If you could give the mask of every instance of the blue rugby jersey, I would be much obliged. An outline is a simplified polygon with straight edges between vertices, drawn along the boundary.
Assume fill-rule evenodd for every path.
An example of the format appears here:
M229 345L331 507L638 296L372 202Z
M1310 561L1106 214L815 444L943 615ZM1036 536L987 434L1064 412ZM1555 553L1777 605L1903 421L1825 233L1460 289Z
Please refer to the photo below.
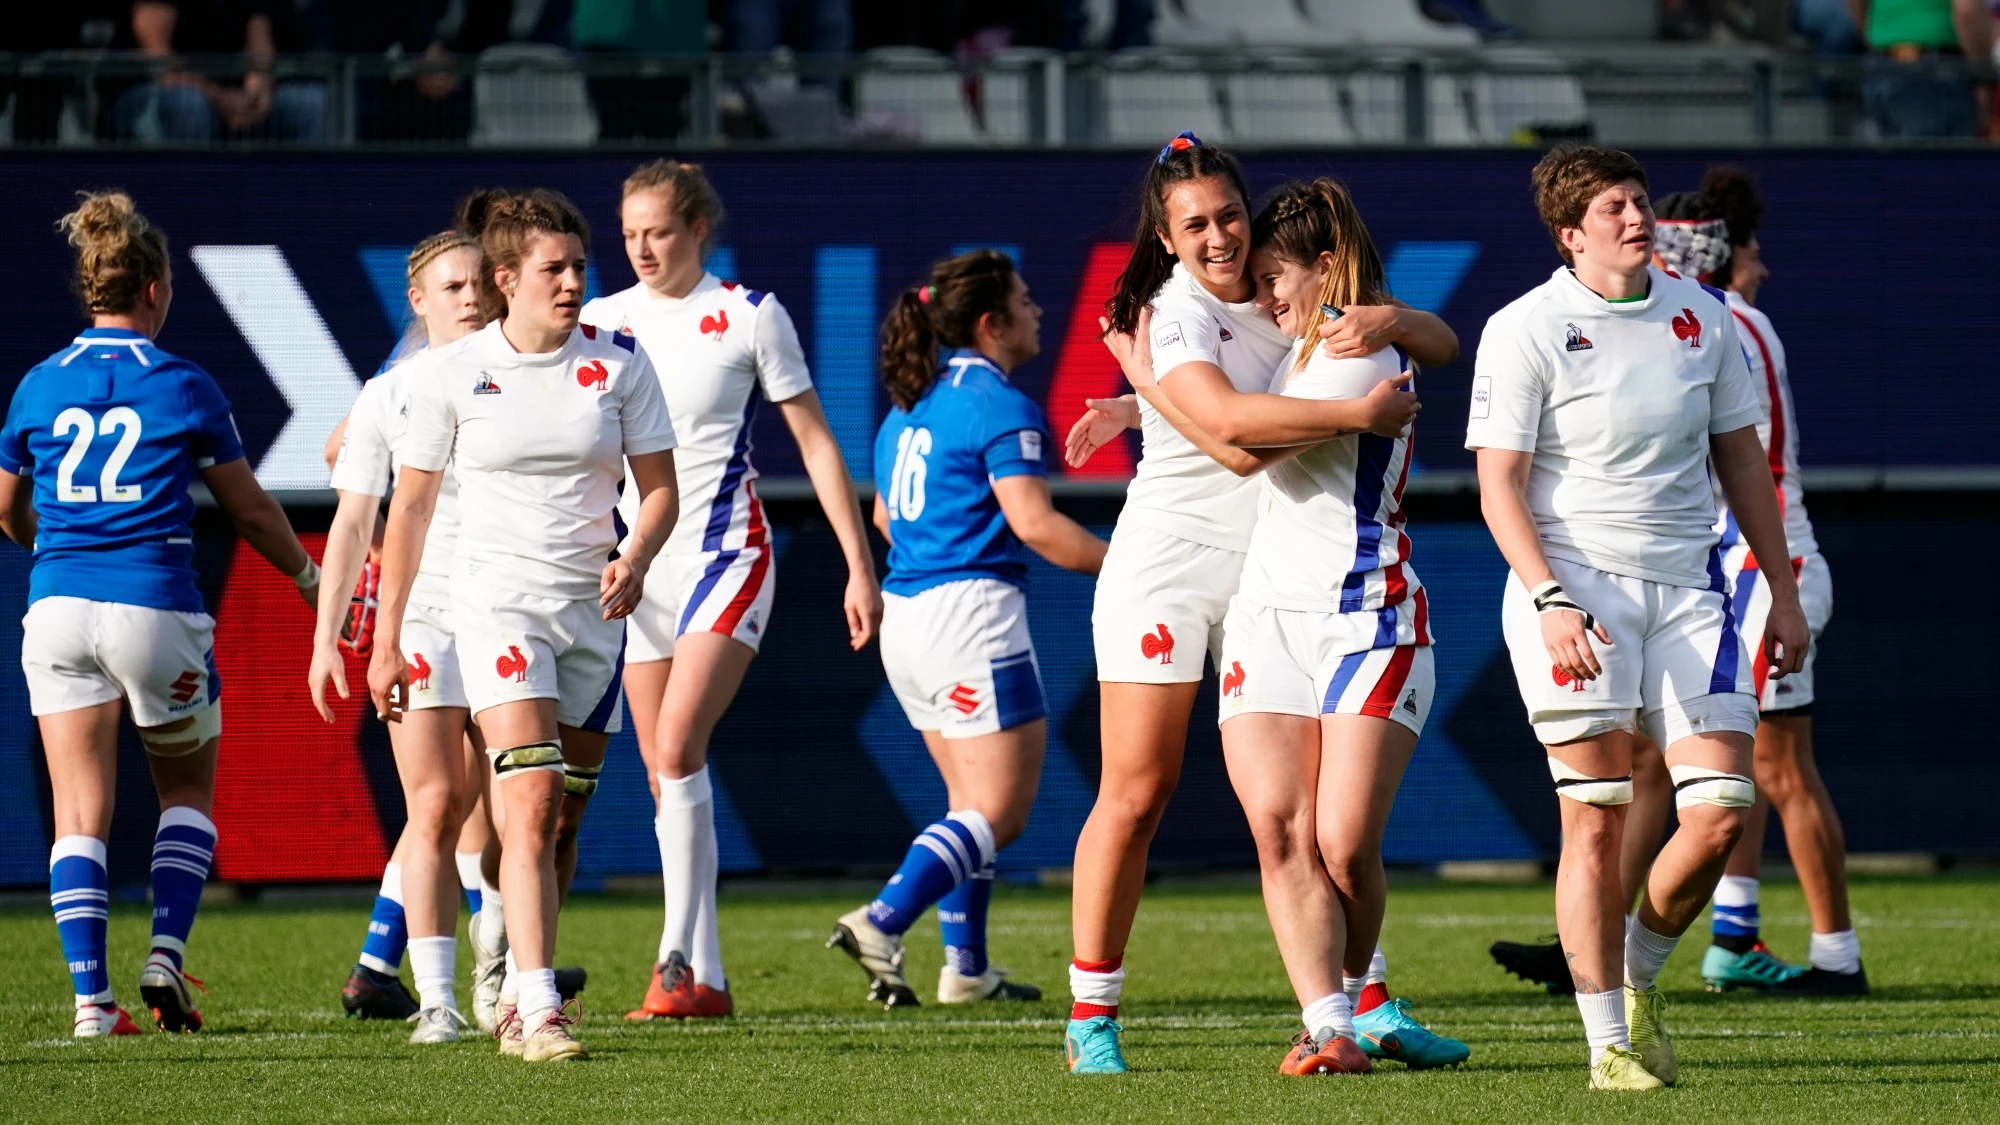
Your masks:
M974 349L958 349L947 355L932 389L910 409L893 408L879 429L874 452L876 487L889 513L891 542L885 591L907 597L951 581L991 577L1024 588L1028 571L1023 546L1007 524L991 485L994 480L1017 475L1046 476L1047 423L1041 408L1011 384L997 365Z
M0 437L0 469L33 478L33 499L39 522L28 601L62 595L185 612L205 610L194 579L191 484L196 470L246 456L226 399L212 377L200 367L163 351L138 332L93 327L27 373L16 389Z

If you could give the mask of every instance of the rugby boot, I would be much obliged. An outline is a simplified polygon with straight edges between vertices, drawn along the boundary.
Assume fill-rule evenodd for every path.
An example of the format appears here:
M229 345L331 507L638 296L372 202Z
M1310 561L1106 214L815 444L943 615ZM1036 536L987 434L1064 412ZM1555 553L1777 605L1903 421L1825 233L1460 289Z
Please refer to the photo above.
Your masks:
M526 1033L523 1039L522 1054L524 1061L532 1063L580 1060L588 1057L587 1049L573 1036L571 1029L580 1017L580 1011L574 1001L542 1017L535 1029Z
M1609 1046L1591 1068L1589 1082L1591 1090L1623 1091L1632 1092L1663 1089L1667 1085L1646 1068L1638 1052L1630 1048Z
M1623 989L1627 1022L1633 1049L1638 1053L1646 1070L1668 1086L1673 1086L1677 1078L1677 1066L1671 1041L1664 1023L1664 999L1657 987L1639 990L1627 985Z
M1279 1074L1289 1076L1364 1074L1372 1073L1372 1062L1355 1041L1334 1034L1322 1039L1311 1032L1301 1032L1292 1040L1292 1048L1280 1066Z
M357 963L342 990L341 1003L347 1017L359 1019L406 1020L419 1010L419 1005L398 976L382 973Z
M73 1035L80 1039L132 1036L142 1034L141 1029L122 1008L113 1003L103 1004L87 1004L77 1007Z
M862 906L840 917L826 943L827 948L841 950L857 962L870 977L869 1001L883 1004L885 1008L919 1006L919 1000L903 975L904 950L900 936L884 933L868 918L867 906Z
M1544 985L1550 995L1570 995L1574 993L1574 984L1560 941L1552 937L1541 942L1527 943L1496 941L1490 946L1489 953L1501 967L1523 980Z
M1070 1072L1074 1074L1125 1074L1129 1068L1122 1054L1121 1041L1122 1025L1110 1016L1094 1016L1084 1019L1071 1019L1067 1024L1065 1038L1065 1054Z
M417 1045L460 1042L461 1032L470 1026L465 1017L453 1008L438 1006L423 1009L408 1021L415 1025L408 1042Z
M194 1006L188 986L203 987L201 981L186 974L166 957L156 953L148 961L140 976L140 990L142 1001L151 1013L157 1027L162 1031L191 1033L200 1031L203 1025L202 1016Z
M664 960L655 964L649 985L640 1007L626 1014L627 1020L643 1020L661 1018L676 1018L675 996L684 989L692 990L692 976L684 956L678 951L671 951Z
M1771 995L1798 997L1855 997L1869 995L1870 987L1863 966L1852 973L1841 973L1813 967L1767 990Z
M1397 1060L1412 1069L1425 1069L1459 1064L1469 1058L1470 1048L1461 1041L1435 1034L1408 1014L1409 1003L1401 999L1395 999L1353 1017L1358 1043L1370 1058Z
M942 1004L968 1003L987 1000L1039 1001L1043 993L1036 986L1009 980L1004 970L991 966L979 977L968 977L960 974L948 964L941 970L937 1001Z
M1742 988L1761 990L1773 988L1804 973L1804 968L1786 962L1772 954L1762 941L1757 941L1750 951L1737 953L1717 945L1711 945L1704 953L1700 972L1710 992L1722 992Z

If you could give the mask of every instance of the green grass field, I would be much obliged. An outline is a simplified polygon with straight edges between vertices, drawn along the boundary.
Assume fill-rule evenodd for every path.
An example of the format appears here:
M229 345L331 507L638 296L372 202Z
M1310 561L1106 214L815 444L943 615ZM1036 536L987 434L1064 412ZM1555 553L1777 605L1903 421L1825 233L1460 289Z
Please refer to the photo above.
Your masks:
M1706 928L1695 930L1662 979L1682 1066L1681 1088L1641 1098L1587 1092L1576 1008L1505 976L1484 953L1494 937L1529 938L1552 929L1550 889L1410 883L1393 888L1385 942L1394 993L1412 1000L1420 1017L1473 1045L1472 1061L1457 1070L1414 1073L1386 1063L1370 1078L1282 1079L1274 1071L1298 1019L1254 887L1165 886L1149 892L1127 960L1126 1047L1135 1071L1120 1080L1066 1074L1059 1040L1067 1008L1068 904L1066 892L1002 886L992 911L995 958L1052 997L1040 1004L886 1012L863 1003L864 977L843 957L820 947L832 919L865 892L726 888L721 921L740 1015L694 1026L621 1020L642 992L659 919L655 899L582 897L565 913L560 958L591 970L582 1036L594 1054L586 1064L534 1067L497 1056L489 1040L420 1049L406 1045L407 1027L341 1020L336 997L365 925L365 905L208 907L196 927L189 969L209 982L204 1033L81 1043L70 1040L69 983L46 910L0 910L0 941L14 970L0 994L0 1120L53 1121L78 1113L169 1121L857 1120L1094 1122L1102 1120L1472 1122L1606 1121L1867 1123L2000 1120L2000 887L1991 876L1857 882L1854 897L1875 995L1860 1001L1785 1001L1705 995L1695 972ZM133 1004L148 920L142 906L113 908L113 984ZM1802 956L1806 923L1796 886L1775 883L1765 891L1766 934L1781 955ZM934 923L911 933L912 982L931 996L941 958Z

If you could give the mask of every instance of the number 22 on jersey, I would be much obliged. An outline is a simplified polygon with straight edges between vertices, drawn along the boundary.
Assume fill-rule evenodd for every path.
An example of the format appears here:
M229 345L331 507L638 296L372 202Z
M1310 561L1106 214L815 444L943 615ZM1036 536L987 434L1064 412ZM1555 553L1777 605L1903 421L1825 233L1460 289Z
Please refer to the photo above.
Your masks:
M921 515L925 505L926 458L932 450L932 435L926 427L905 428L898 436L896 458L891 477L891 495L885 499L892 520L913 521Z
M73 432L76 436L58 466L56 493L58 501L66 503L130 503L139 501L143 495L141 485L121 485L117 479L141 438L142 424L139 414L129 406L117 406L106 411L100 421L81 407L70 407L57 414L52 431L58 439ZM98 487L74 484L74 475L86 456L95 437L112 435L115 431L121 435L102 467Z

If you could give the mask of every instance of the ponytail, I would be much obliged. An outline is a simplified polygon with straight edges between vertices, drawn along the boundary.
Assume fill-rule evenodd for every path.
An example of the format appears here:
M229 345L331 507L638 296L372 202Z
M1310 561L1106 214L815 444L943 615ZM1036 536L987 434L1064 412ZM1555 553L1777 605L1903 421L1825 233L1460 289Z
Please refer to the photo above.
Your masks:
M560 192L539 188L520 192L501 189L477 189L459 203L457 228L478 242L481 252L479 279L481 313L486 322L506 317L508 301L498 287L494 273L500 266L517 270L534 240L544 234L576 235L588 251L590 240L589 224L570 200Z
M1315 342L1326 317L1319 306L1381 305L1389 303L1382 259L1347 189L1337 179L1322 177L1311 181L1290 183L1262 207L1252 226L1252 243L1284 261L1300 265L1313 265L1323 253L1334 258L1301 334L1304 341ZM1300 350L1289 376L1303 368L1315 349L1311 344Z
M938 263L932 268L928 284L900 292L882 326L880 344L883 383L894 405L908 411L929 392L938 374L941 347L974 347L981 318L990 312L1005 322L1015 269L1011 257L998 251L979 248Z
M1105 304L1112 331L1129 335L1135 333L1140 313L1171 275L1177 259L1162 241L1169 225L1164 201L1169 190L1179 183L1222 177L1248 208L1249 197L1240 166L1232 155L1217 147L1205 145L1191 132L1183 132L1162 148L1154 164L1148 168L1140 189L1140 212L1128 263L1116 281L1113 295Z

